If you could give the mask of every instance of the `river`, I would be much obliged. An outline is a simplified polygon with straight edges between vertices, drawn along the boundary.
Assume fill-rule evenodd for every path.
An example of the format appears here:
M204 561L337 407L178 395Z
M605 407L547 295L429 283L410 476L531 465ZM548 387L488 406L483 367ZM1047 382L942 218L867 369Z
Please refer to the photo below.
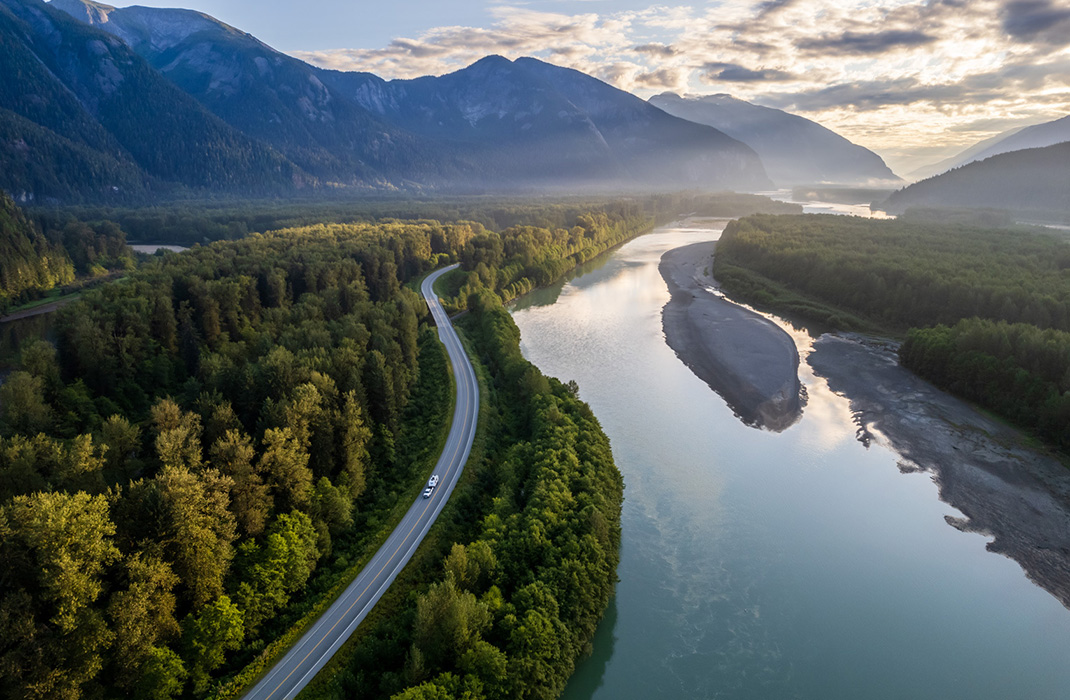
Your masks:
M576 381L609 436L626 485L618 591L595 637L592 656L582 661L564 695L567 700L677 698L846 700L1063 699L1070 691L1070 613L1052 596L1029 581L1016 562L985 550L986 536L958 531L944 520L959 513L942 501L928 474L900 472L897 455L878 441L863 446L847 399L831 392L804 361L810 337L802 330L792 332L803 357L799 375L809 397L801 420L781 434L746 427L710 388L691 373L665 344L660 312L670 295L656 267L663 251L718 237L722 224L660 228L579 269L571 279L525 297L512 307L525 355L547 374Z

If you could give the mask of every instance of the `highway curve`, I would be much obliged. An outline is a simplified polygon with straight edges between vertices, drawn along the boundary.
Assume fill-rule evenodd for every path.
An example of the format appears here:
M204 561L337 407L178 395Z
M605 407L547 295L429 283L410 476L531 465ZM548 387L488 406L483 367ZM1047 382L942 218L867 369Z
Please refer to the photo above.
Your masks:
M244 697L248 700L278 700L295 697L344 643L387 589L415 551L446 503L461 473L470 452L475 433L479 404L478 388L473 369L447 316L432 288L435 280L447 271L454 269L455 265L434 272L423 281L422 291L431 311L454 372L457 393L454 416L447 440L434 472L442 479L430 498L423 498L422 490L413 494L414 503L399 524L371 560L344 592L289 651Z

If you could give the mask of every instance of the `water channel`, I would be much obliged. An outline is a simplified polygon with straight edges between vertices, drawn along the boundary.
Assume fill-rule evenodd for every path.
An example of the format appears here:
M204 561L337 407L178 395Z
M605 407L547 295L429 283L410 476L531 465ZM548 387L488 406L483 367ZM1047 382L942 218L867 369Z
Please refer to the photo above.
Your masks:
M552 288L526 296L512 308L526 356L548 374L577 382L609 436L626 485L618 591L595 637L592 656L582 661L564 696L568 700L694 698L840 700L1063 699L1070 693L1070 611L1027 579L1016 562L985 550L985 536L960 532L944 522L956 510L941 501L930 475L901 473L896 453L876 442L861 445L847 398L833 394L805 363L809 337L802 329L793 332L803 358L799 374L809 397L802 419L780 435L743 425L721 399L683 365L664 341L660 311L670 296L656 266L664 251L717 237L724 222L701 225L669 226L634 240Z

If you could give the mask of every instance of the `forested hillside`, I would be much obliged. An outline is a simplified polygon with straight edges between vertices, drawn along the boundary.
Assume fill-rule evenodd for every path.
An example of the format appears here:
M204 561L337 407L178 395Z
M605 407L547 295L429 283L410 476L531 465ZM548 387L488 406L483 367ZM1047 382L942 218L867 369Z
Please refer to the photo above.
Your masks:
M0 191L0 314L13 301L32 291L43 291L60 284L68 283L74 279L74 267L61 249L50 244L25 217L22 212L6 194Z
M116 223L105 220L79 220L67 215L55 215L44 219L27 217L6 194L0 191L0 315L12 306L33 301L57 287L72 291L103 277L111 271L132 269L135 265L132 252L126 245L125 233Z
M201 247L152 262L120 283L105 285L60 312L58 348L41 341L24 346L21 365L0 388L0 660L3 697L202 697L220 674L238 670L314 605L316 596L331 587L384 514L425 476L413 471L414 443L432 445L449 410L443 386L442 352L429 331L421 331L427 308L405 284L452 256L474 261L480 249L510 250L499 279L512 285L583 260L647 221L643 214L594 211L562 232L520 227L490 233L477 224L422 222L311 226ZM563 638L571 645L554 650L555 670L548 687L558 687L605 605L613 580L620 483L597 424L570 394L526 366L507 335L494 367L509 384L531 375L523 407L504 395L498 409L518 416L515 430L545 422L525 451L572 449L583 464L565 481L547 481L571 525L535 525L551 550L572 551L597 586L548 589L516 579L507 592L522 624L543 625L520 606L533 595L556 596L561 609L555 628L583 622ZM519 505L537 497L536 480L552 479L519 453L500 463L517 473L502 490ZM509 576L523 576L527 525L520 521L501 531L493 553ZM522 645L506 647L518 670L543 663L540 650ZM439 642L427 642L428 663L444 663L453 656ZM529 564L549 576L557 564L533 550ZM483 295L473 278L467 292L476 310ZM580 589L591 597L581 604L573 595ZM550 517L543 507L529 517ZM454 584L474 588L477 579Z
M828 216L767 217L755 216L730 224L718 245L713 270L729 291L759 303L814 316L838 326L852 326L851 316L898 333L910 328L900 352L902 364L938 385L992 409L1066 450L1070 448L1070 265L1070 245L1057 237L1026 231Z
M680 96L671 91L650 97L650 103L675 116L711 126L752 147L760 156L771 179L780 187L826 183L856 184L877 181L889 182L900 180L877 154L806 118L779 110L754 104L723 94L696 96Z
M1004 209L1039 220L1064 221L1070 217L1070 142L1039 148L1035 148L996 155L982 161L976 161L912 185L893 194L880 208L893 213L901 213L912 207L970 208Z
M276 194L298 188L307 179L298 168L267 146L253 140L224 123L159 74L121 40L79 22L40 0L0 0L0 66L6 78L0 84L0 131L13 137L0 146L0 187L17 196L36 199L127 201L141 197L146 189L172 193L179 187L234 193Z

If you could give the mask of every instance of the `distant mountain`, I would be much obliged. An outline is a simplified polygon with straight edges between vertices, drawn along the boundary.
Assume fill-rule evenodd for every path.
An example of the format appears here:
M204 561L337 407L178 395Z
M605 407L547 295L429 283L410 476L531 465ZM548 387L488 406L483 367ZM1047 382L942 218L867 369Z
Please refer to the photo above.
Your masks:
M981 160L1004 153L1020 150L1044 147L1070 141L1070 115L1050 122L1012 129L980 142L960 153L936 164L919 169L910 174L914 177L929 177L969 163Z
M985 151L999 142L1020 131L1022 127L1007 131L981 141L966 149L936 163L920 167L907 174L907 178L912 181L923 180L940 174L974 160L975 156Z
M215 178L215 169L186 167L198 155L223 159L242 152L247 166L221 168L219 173L255 182L263 173L262 160L274 158L276 179L300 180L307 172L325 187L389 188L410 187L457 191L656 189L758 189L771 185L754 150L714 128L676 118L632 95L582 73L530 59L489 57L447 76L387 81L367 73L343 73L318 69L272 49L255 38L200 12L139 7L116 8L89 0L0 0L25 23L31 14L69 34L78 26L82 34L68 43L98 42L78 55L65 58L61 67L77 74L57 89L55 100L72 102L66 123L46 123L5 98L0 106L50 130L50 134L29 133L32 126L10 120L27 134L70 161L85 160L73 182L100 181L84 174L95 166L112 181L124 174L133 182L146 173L156 180L197 186L192 172ZM102 75L113 64L130 73L114 85L80 74L96 70ZM218 143L210 148L198 148L192 124L211 129ZM65 75L62 70L39 70L42 81ZM73 143L47 141L50 135L75 139ZM217 189L234 192L238 183L226 182ZM60 95L70 82L76 99ZM33 104L51 105L52 95ZM46 167L39 180L55 171ZM146 97L131 93L137 85ZM32 55L18 52L31 65Z
M305 170L325 180L352 185L373 185L410 179L433 180L465 174L463 167L450 167L449 158L435 143L424 142L377 119L353 101L343 99L322 83L315 67L274 50L254 37L205 14L186 9L161 9L137 6L117 8L87 0L52 0L52 5L123 40L158 71L224 121L249 136L271 145Z
M0 134L6 136L0 148L0 187L24 197L103 197L111 193L172 186L251 192L278 192L292 189L301 172L278 153L232 129L160 75L122 41L87 26L39 0L0 0Z
M969 208L1003 209L1044 219L1053 216L1063 219L1070 214L1070 142L1045 147L1013 151L970 163L945 173L909 186L893 194L882 206L887 212L900 213L911 207Z
M759 106L722 94L697 97L683 97L670 91L650 98L650 103L675 116L713 127L750 146L759 154L769 175L778 186L811 185L824 183L849 185L878 184L901 181L877 154L852 142L815 122L780 110Z
M471 154L497 178L533 180L538 185L565 188L596 185L635 186L662 189L685 187L719 188L745 190L769 185L760 161L752 149L715 129L678 119L626 92L580 72L526 57L511 61L499 56L489 56L466 68L444 76L387 81L368 73L321 72L323 80L383 119L422 136L449 142Z

